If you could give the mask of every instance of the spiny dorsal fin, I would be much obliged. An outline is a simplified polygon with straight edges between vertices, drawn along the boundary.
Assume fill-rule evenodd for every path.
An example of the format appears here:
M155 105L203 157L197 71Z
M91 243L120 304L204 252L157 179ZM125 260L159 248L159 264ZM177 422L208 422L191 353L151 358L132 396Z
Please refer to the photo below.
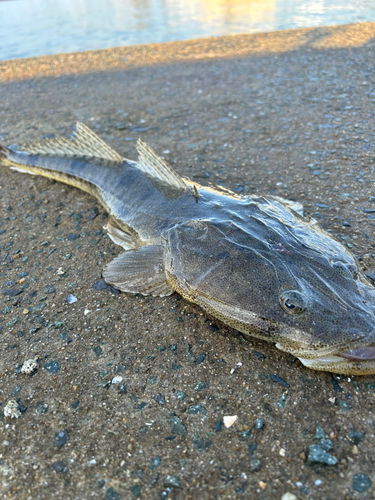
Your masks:
M28 143L20 145L20 150L31 155L58 156L61 157L84 157L105 159L115 161L123 161L123 158L111 148L88 127L82 123L77 122L76 127L71 139L62 138L46 139L39 141L32 141Z
M183 190L189 190L188 186L182 178L160 157L145 143L140 138L137 142L137 149L139 156L137 163L137 167L143 172L167 184Z

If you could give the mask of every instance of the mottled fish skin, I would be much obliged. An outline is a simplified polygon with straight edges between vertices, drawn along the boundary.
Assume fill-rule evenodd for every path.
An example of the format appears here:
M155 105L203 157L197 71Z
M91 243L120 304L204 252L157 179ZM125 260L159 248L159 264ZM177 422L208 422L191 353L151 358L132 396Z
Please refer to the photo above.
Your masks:
M345 374L375 374L375 290L358 267L356 260L346 248L321 229L313 219L303 218L299 204L276 198L238 196L231 192L200 186L180 177L142 142L138 143L139 161L133 162L122 158L84 125L78 124L74 139L49 140L23 145L20 153L0 145L0 164L26 172L42 175L75 186L96 196L111 214L108 231L114 242L126 250L104 268L104 277L107 282L126 292L165 296L177 291L186 299L197 304L222 321L245 334L274 342L278 348L294 355L310 368Z

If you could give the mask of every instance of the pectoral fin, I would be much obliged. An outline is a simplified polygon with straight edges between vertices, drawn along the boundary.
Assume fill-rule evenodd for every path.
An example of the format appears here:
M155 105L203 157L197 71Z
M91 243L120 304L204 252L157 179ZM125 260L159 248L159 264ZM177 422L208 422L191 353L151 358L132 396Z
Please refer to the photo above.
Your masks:
M166 277L164 261L164 248L161 246L145 246L130 250L120 255L104 267L103 278L107 283L125 292L138 293L145 295L159 296L161 297L171 295L174 291L168 282Z

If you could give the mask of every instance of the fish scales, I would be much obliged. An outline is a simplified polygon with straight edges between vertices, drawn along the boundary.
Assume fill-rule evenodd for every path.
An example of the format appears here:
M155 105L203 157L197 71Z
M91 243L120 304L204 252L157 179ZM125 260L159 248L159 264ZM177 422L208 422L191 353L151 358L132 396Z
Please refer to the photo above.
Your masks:
M248 335L276 343L276 347L297 357L309 368L347 374L375 374L375 290L361 271L354 256L341 244L320 228L315 220L302 216L302 207L298 203L276 197L239 196L229 191L200 186L180 177L142 141L138 141L139 158L137 162L124 159L83 124L78 123L76 133L69 139L47 140L21 145L18 152L0 145L0 164L20 171L41 175L69 184L92 194L105 206L111 216L107 225L108 235L125 251L105 266L103 276L106 282L125 292L166 297L175 291L229 325Z

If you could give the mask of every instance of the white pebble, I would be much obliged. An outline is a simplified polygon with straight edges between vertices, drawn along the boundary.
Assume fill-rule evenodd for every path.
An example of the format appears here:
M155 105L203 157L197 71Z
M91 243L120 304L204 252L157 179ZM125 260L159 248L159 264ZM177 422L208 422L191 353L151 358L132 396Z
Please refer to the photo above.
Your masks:
M288 492L286 492L286 493L282 495L281 500L298 500L298 498L295 494Z
M69 296L68 294L66 301L70 304L77 302L77 300L78 300L76 296L70 294Z
M4 415L5 417L14 418L19 418L21 415L21 411L19 410L19 406L17 402L14 400L10 400L7 404L4 409Z
M21 368L21 373L27 374L31 374L35 372L38 368L38 363L36 358L32 359L29 359L24 362Z
M119 376L115 376L112 380L112 384L116 384L122 382L123 378L124 377Z
M232 416L224 416L223 419L224 424L226 428L228 428L232 426L236 421L238 418L238 416L236 415Z

